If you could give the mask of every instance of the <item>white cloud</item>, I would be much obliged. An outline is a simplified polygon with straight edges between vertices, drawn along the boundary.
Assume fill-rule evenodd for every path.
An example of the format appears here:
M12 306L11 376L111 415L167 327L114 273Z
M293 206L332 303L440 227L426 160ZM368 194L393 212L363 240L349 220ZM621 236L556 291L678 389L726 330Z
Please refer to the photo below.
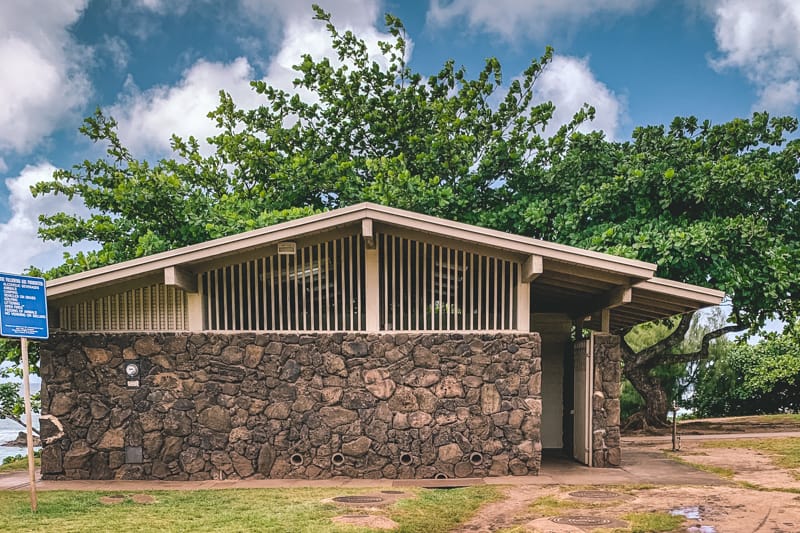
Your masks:
M755 110L767 110L777 113L793 113L800 104L800 91L797 84L800 79L800 3L795 0L717 0L706 5L715 25L715 38L721 57L711 61L716 69L734 68L739 70L758 88L759 100L754 106Z
M431 0L430 8L427 15L427 22L436 28L451 25L456 21L462 20L473 30L497 34L509 42L521 40L526 37L541 37L553 34L553 26L562 23L574 23L594 16L605 15L627 14L652 4L652 0L585 0L575 1L553 0L453 0L449 1Z
M0 62L3 70L0 85L0 150L10 150L20 153L29 153L35 145L82 109L91 91L91 85L85 70L89 57L89 51L75 42L68 28L79 19L87 0L52 0L45 2L28 2L20 0L0 3Z
M134 0L133 6L137 8L154 12L159 14L174 13L181 15L187 11L191 3L191 0Z
M141 92L129 81L128 93L108 112L118 120L120 139L138 156L143 154L164 155L170 151L170 138L173 133L186 138L193 135L203 142L216 131L213 122L206 115L218 106L220 89L231 93L238 105L244 107L254 107L259 97L250 89L249 82L253 76L252 69L246 58L239 58L228 64L200 60L183 73L181 80L175 86L158 86Z
M556 55L535 84L536 102L551 101L555 104L556 109L548 130L552 131L571 120L573 115L585 103L592 105L596 111L595 119L580 126L579 131L603 130L610 139L616 139L624 111L624 105L620 98L604 84L595 78L586 59Z
M217 132L213 123L206 115L219 105L218 93L221 88L229 93L240 108L254 108L264 100L249 87L249 82L256 77L252 63L248 59L241 57L230 63L216 63L201 59L184 72L180 80L174 86L157 86L141 92L131 80L127 93L109 111L118 121L121 140L138 156L168 154L170 137L174 133L185 138L192 134L201 141ZM330 38L323 24L312 20L310 5L276 1L258 2L242 0L242 8L252 23L256 21L280 21L281 35L280 48L267 64L264 80L271 86L294 92L293 81L298 75L291 67L299 63L303 54L307 53L316 58L326 57L335 58L330 46ZM387 39L389 35L379 32L374 25L378 11L378 2L365 0L321 2L322 7L332 12L333 21L341 31L351 29L367 42L374 59L382 60L376 44L378 40Z
M130 48L125 40L118 36L114 36L104 35L100 50L106 54L116 69L122 71L127 67L131 53Z
M48 195L35 198L31 195L30 188L33 184L51 178L55 168L50 163L42 163L34 166L26 166L18 176L6 179L5 183L10 193L8 199L11 215L8 221L0 224L0 249L6 252L0 256L0 271L12 273L20 273L32 264L40 268L46 269L61 264L65 248L58 243L41 241L37 234L39 214L53 214L57 212L65 212L72 214L86 215L87 209L77 200L70 201L63 196ZM85 244L70 250L88 249Z

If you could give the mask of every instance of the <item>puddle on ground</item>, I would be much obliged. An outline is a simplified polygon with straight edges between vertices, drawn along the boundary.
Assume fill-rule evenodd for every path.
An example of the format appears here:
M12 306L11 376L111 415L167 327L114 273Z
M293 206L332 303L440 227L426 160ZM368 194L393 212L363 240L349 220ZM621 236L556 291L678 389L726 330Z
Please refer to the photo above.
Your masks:
M669 511L671 515L678 515L683 516L687 519L692 520L701 520L704 510L703 506L687 506L685 507L680 507ZM703 525L692 525L687 529L687 533L717 533L715 526Z

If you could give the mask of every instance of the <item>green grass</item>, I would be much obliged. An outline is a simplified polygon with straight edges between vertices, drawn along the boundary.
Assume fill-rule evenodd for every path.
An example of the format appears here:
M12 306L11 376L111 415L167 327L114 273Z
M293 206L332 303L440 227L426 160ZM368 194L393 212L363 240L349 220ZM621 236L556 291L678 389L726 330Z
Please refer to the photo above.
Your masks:
M615 530L621 532L642 533L664 533L677 531L684 521L684 517L662 512L647 512L643 513L630 513L623 516L622 518L630 523L628 528Z
M8 462L4 462L0 467L0 473L22 470L27 470L28 467L27 456L17 456ZM35 456L35 464L37 468L40 466L40 458Z
M783 438L747 438L728 440L720 440L704 442L702 447L711 448L740 448L749 449L773 455L776 464L781 467L791 469L800 468L800 438L785 437Z
M533 501L528 507L528 511L539 517L558 516L577 509L582 509L594 507L591 503L574 500L561 499L554 496L543 496Z
M92 491L39 491L39 512L30 513L28 492L22 491L0 491L0 507L3 511L0 531L57 531L61 533L111 530L118 532L158 531L165 533L174 531L189 532L211 531L338 532L366 533L372 530L347 526L338 526L330 521L333 516L361 513L320 501L337 495L365 493L365 490L303 489L234 489L230 490L166 491L145 492L157 500L151 504L136 504L129 500L115 505L104 505L98 500L103 496L131 493ZM385 514L400 524L399 532L445 532L470 518L484 502L500 498L499 492L491 486L446 490L415 490L413 498L404 499L385 509Z
M665 455L676 462L690 466L699 470L714 474L726 479L733 479L735 473L733 469L725 467L721 467L691 462L671 451L664 451Z
M502 494L495 486L476 486L466 488L439 490L425 490L419 491L416 499L401 499L389 513L389 517L400 524L399 532L417 532L444 533L465 522L471 518L483 504L503 499Z

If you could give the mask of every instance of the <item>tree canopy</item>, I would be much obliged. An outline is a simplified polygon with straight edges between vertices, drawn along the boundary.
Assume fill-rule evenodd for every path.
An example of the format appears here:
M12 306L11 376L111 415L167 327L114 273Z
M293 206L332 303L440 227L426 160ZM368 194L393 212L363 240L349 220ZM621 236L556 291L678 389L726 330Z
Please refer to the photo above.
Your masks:
M626 372L639 372L643 390L659 362L679 363L706 354L709 340L729 330L758 329L770 316L793 322L800 307L800 181L800 144L797 119L759 114L721 124L680 116L668 126L638 127L628 141L609 141L601 132L579 133L576 128L592 118L595 110L586 104L567 125L552 126L553 103L536 101L536 81L554 55L550 48L507 84L498 60L490 57L474 79L452 60L430 77L414 71L408 64L405 31L400 20L388 14L385 22L392 39L372 51L358 35L337 30L327 13L315 7L315 18L328 28L335 57L316 59L306 54L296 67L295 92L287 92L258 80L251 84L264 100L256 109L242 109L223 91L219 106L209 114L219 129L209 140L210 154L202 152L198 140L173 137L174 157L153 163L135 158L117 137L115 121L98 110L80 129L90 140L107 145L106 156L55 172L52 180L34 185L33 194L61 194L81 199L93 214L85 219L60 213L41 217L40 237L69 245L86 239L98 243L99 251L73 256L49 275L55 276L132 258L365 200L656 263L659 277L724 289L731 305L731 324L708 334L697 351L682 355L675 352L692 319L686 316L666 339L639 352L627 347ZM652 416L666 416L664 401Z

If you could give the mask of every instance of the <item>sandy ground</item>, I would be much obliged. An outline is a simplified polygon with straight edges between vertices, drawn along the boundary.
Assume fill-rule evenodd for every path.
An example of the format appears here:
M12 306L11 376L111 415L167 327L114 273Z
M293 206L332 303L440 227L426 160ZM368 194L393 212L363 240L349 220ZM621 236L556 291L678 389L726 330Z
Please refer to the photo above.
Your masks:
M576 498L568 494L582 487L546 486L511 487L506 489L507 499L489 506L457 532L496 531L551 533L576 533L590 531L626 531L624 520L627 513L664 512L686 516L684 523L676 532L707 533L800 533L800 481L788 471L777 467L769 456L748 450L702 447L703 440L683 441L682 450L678 455L688 462L731 469L735 473L732 482L723 486L607 486L602 489L618 493L621 497L611 500L596 500ZM576 526L551 522L554 515L597 517L617 521L602 527ZM553 508L552 514L545 516L537 515L530 507L531 503L547 495L564 503ZM654 451L668 449L663 443L641 442L627 445ZM595 491L601 487L590 487Z

